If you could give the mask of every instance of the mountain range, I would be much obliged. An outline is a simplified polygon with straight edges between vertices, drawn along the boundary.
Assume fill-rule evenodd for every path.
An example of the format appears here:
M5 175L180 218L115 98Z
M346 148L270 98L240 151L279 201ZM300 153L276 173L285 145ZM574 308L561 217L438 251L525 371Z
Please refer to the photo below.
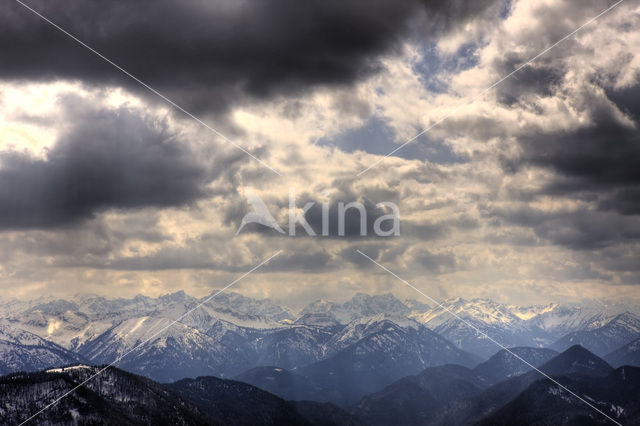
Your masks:
M610 417L624 424L637 424L640 419L640 368L627 366L615 370L605 361L580 346L576 345L538 365L538 369L554 379L555 383L533 369L523 374L513 375L517 369L509 371L514 364L499 353L487 362L498 371L504 371L503 380L490 385L482 378L489 365L469 369L455 365L450 365L426 369L418 375L404 378L375 393L368 395L348 410L353 414L370 425L460 425L477 423L490 425L501 424L608 424L610 420L556 384L561 384L584 399ZM528 350L523 358L539 362L550 354Z
M108 364L135 348L117 364L123 369L162 382L172 382L186 377L209 376L232 378L254 368L271 366L306 376L325 390L325 400L340 403L352 402L371 390L427 368L452 363L472 367L501 350L491 339L506 347L548 348L560 352L577 343L600 356L609 356L640 337L640 317L634 312L552 304L525 307L503 304L484 299L449 299L434 308L417 300L400 300L391 294L369 295L358 293L344 303L318 300L298 311L282 306L268 299L254 299L233 292L220 294L213 298L194 298L180 291L155 298L144 296L110 299L93 295L80 295L68 299L44 298L33 300L0 300L0 374L15 371L37 371L52 366L84 362L90 364ZM619 362L638 365L631 346ZM200 307L176 323L176 318L201 303Z
M330 403L313 401L292 401L241 381L207 377L188 378L165 384L112 367L91 366L80 364L30 373L13 373L0 378L0 418L3 424L19 424L66 392L71 392L33 419L37 424L208 425L334 425L338 426L381 425L518 425L634 424L640 424L640 367L625 366L615 369L602 359L576 344L559 355L548 349L526 348L500 352L474 368L453 364L426 368L417 374L404 377L342 408ZM282 374L272 381L282 389L305 386L297 374L270 367L264 369L269 375ZM539 371L517 364L518 356L536 367ZM267 376L253 372L241 375L246 378Z

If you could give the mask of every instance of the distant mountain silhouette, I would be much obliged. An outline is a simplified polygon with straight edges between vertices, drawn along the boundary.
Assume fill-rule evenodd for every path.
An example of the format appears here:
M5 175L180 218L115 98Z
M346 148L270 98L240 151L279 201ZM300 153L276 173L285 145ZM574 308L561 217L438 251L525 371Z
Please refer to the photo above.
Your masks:
M537 371L530 371L524 374L517 376L494 385L476 395L453 402L439 412L435 424L461 424L472 423L497 410L510 401L534 382L544 377ZM606 362L582 347L576 345L563 352L539 367L539 370L552 377L561 377L581 375L586 375L594 377L605 377L613 370Z
M438 411L442 406L452 401L477 394L481 391L482 383L471 370L465 367L456 365L447 365L436 367L428 368L419 374L401 379L386 387L380 391L366 396L350 409L352 413L370 425L394 425L398 426L424 424L428 424L434 412Z
M535 382L513 400L479 423L479 425L508 425L516 423L522 425L544 424L563 425L613 424L610 420L567 392L560 390L558 386L544 379ZM640 368L625 366L617 369L605 377L580 376L564 377L558 379L561 384L579 395L588 396L588 401L608 416L622 424L638 424L640 417Z
M353 343L349 344L329 358L295 370L298 374L307 377L325 391L325 400L343 405L355 402L366 394L381 388L404 376L417 373L426 367L441 365L453 362L468 366L477 364L478 358L457 348L450 342L420 324L412 322L401 325L389 319L383 318L374 318L349 324L341 333L345 339L357 335Z
M566 375L579 374L597 377L607 375L614 369L605 361L588 350L579 345L575 345L553 358L541 366L540 370L551 376L558 375ZM538 374L535 371L528 374Z
M511 376L505 366L515 366L510 359L499 353L490 360L471 370L460 366L445 366L426 369L417 375L400 379L382 390L366 396L350 408L350 412L369 424L402 426L407 425L464 425L471 424L496 413L536 383L540 383L544 386L559 387L536 371L529 371L487 387L487 377L497 377L501 374ZM543 363L539 368L548 375L562 381L583 380L591 379L595 387L600 380L606 380L615 372L605 361L580 346L575 346ZM530 348L519 348L518 352L529 357L534 365L549 355L549 351ZM515 411L501 419L514 424L523 424ZM566 398L569 394L564 391L558 391L556 398ZM640 382L628 383L627 390L640 385ZM494 373L490 371L492 365L497 369ZM638 418L631 414L629 418ZM551 421L543 424L555 424ZM633 381L635 376L629 378Z
M495 384L510 378L532 370L531 366L522 361L519 357L523 359L536 368L558 355L556 351L549 349L525 347L517 347L506 350L502 350L498 352L485 362L480 364L473 369L473 373L487 386Z
M639 338L621 347L607 355L603 358L612 365L616 367L626 365L640 367L640 338Z

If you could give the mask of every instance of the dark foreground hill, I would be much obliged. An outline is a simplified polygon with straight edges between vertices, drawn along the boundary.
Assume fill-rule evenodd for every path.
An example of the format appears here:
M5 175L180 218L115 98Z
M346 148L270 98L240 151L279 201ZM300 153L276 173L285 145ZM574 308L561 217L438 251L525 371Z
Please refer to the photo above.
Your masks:
M84 382L101 368L81 365L32 373L16 373L0 378L0 424L19 424L77 386L82 385L34 418L34 424L62 425L71 424L112 425L329 425L358 425L355 419L343 410L330 404L308 402L300 406L295 405L267 392L245 383L211 377L200 377L196 379L185 379L172 384L164 385L143 377L110 367L96 377Z
M417 375L404 378L375 393L366 396L350 408L350 412L370 425L467 425L476 423L525 425L530 424L550 425L561 424L596 424L611 422L606 417L562 389L538 372L533 370L514 376L510 373L521 368L501 353L491 360L473 369L452 365L429 368ZM540 365L539 369L581 396L610 417L624 424L640 424L640 369L626 366L615 370L603 360L580 346L574 346ZM549 353L519 350L535 362L544 360ZM495 379L501 375L504 381L488 386L488 377Z
M516 398L493 414L479 423L484 426L495 425L526 424L581 425L614 424L611 420L627 425L640 425L640 368L625 366L617 369L604 378L584 376L564 377L557 379L561 384L586 399L593 407L588 406L584 402L562 390L558 386L546 379L537 380ZM602 412L598 413L593 406Z

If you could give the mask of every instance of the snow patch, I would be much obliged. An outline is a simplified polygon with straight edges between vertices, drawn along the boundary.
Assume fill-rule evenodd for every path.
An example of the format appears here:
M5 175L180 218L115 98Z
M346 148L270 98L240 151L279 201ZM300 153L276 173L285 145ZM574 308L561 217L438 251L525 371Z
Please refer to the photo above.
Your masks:
M85 369L90 369L91 367L86 365L80 364L80 365L58 368L49 369L44 372L49 373L59 373L76 370Z
M50 320L47 326L47 334L50 335L60 328L62 322L58 320L52 320L54 319Z

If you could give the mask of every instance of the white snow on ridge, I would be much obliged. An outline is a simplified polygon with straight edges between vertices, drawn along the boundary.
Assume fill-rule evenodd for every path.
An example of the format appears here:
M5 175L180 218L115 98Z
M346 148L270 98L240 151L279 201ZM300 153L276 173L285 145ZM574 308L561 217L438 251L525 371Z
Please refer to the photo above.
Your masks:
M300 351L310 353L318 349L315 332L329 333L333 336L327 344L319 344L324 354L353 343L371 333L393 334L394 329L401 335L408 328L416 330L424 326L441 335L462 349L489 356L496 351L493 344L446 311L451 311L493 338L514 346L547 346L571 331L596 329L616 317L595 307L581 307L552 304L521 307L482 299L467 300L459 298L445 300L441 306L431 307L416 300L400 301L391 294L373 296L359 293L346 302L338 303L322 300L311 303L296 315L267 299L259 300L232 293L211 299L173 325L174 320L208 299L189 297L183 291L155 298L140 295L130 299L108 299L98 296L77 296L69 300L42 298L32 301L0 301L0 315L6 318L0 325L0 340L16 338L22 344L39 343L37 336L90 358L111 360L161 331L145 347L155 354L184 345L196 355L200 351L233 351L243 339L254 339L250 348L274 344L264 337L278 333L291 341L313 342ZM640 332L640 324L629 315L618 319L622 325ZM2 323L13 328L8 331L2 329ZM289 329L296 331L289 335L283 333ZM299 322L304 314L308 317Z
M46 373L58 373L75 370L84 369L90 369L93 367L86 365L81 364L73 366L58 368L56 368L45 370Z

